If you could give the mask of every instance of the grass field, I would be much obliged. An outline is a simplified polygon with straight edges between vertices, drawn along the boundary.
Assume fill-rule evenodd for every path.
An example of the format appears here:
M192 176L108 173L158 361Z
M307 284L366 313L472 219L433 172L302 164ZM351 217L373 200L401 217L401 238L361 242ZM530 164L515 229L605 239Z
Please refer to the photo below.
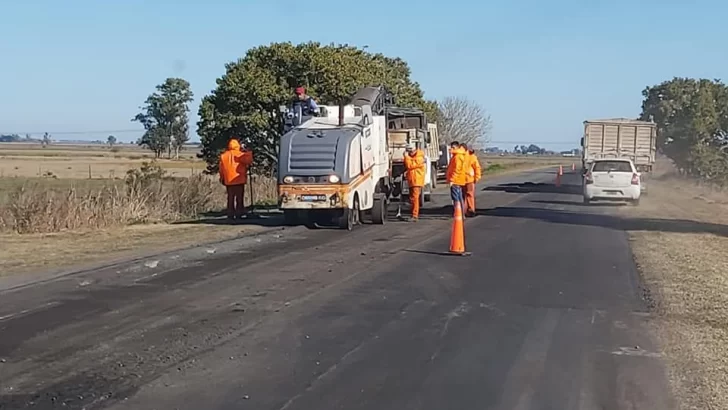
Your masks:
M128 256L136 252L167 249L229 238L256 228L248 227L177 223L195 218L202 213L224 209L225 194L216 177L202 175L206 163L196 158L197 150L184 150L179 160L161 159L155 165L173 179L146 178L140 167L154 158L151 152L129 145L116 146L57 144L43 148L38 144L0 143L0 244L0 272L7 274L88 262L101 261ZM482 156L485 176L557 164L569 166L574 159L561 157L513 156ZM276 181L255 176L253 185L257 202L276 203ZM130 183L124 179L128 170L137 170L131 185L134 191L129 193ZM99 252L98 241L105 243L104 252Z
M111 147L98 144L79 145L69 144L56 144L43 148L38 144L16 143L0 143L0 177L20 177L76 179L108 179L123 178L128 169L136 168L146 161L151 161L154 157L152 153L137 146L124 144ZM158 164L172 176L190 176L205 169L205 164L196 158L199 149L182 150L179 160L159 159Z
M658 165L656 176L649 182L649 194L642 199L639 207L619 207L625 217L632 219L630 237L635 260L654 301L657 320L653 322L654 330L661 340L664 352L669 359L670 379L684 409L728 409L728 253L728 192L697 184L674 174L671 165L666 161Z

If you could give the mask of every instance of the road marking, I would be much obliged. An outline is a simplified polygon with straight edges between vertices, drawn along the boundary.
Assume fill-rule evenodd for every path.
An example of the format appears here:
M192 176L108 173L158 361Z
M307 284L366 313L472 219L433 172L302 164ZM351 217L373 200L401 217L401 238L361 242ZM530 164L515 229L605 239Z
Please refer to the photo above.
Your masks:
M49 302L42 305L32 308L23 310L18 312L5 315L0 317L0 321L4 321L10 319L18 317L44 309L50 307L56 306L60 304L60 302Z
M617 350L611 352L612 355L625 356L633 356L654 358L658 358L662 357L662 354L653 352L649 352L636 346L634 347L621 347Z

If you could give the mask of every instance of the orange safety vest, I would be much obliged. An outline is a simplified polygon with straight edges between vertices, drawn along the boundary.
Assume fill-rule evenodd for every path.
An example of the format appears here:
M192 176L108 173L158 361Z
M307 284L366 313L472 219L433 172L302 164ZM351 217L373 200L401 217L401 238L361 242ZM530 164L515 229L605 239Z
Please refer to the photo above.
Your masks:
M253 163L253 156L252 151L247 150L241 151L240 143L237 140L233 139L228 142L227 150L220 156L219 172L223 182L226 186L247 184L247 179L248 167Z
M407 172L406 177L408 185L412 187L423 187L425 183L426 166L424 152L421 150L417 149L412 156L406 152L404 155L404 164Z
M467 182L468 160L466 156L467 154L466 150L460 147L455 149L451 149L451 159L448 165L446 176L447 176L447 182L456 185L464 186Z
M481 179L482 175L482 170L477 156L473 151L469 151L467 155L468 165L468 171L466 179L467 183L477 183Z

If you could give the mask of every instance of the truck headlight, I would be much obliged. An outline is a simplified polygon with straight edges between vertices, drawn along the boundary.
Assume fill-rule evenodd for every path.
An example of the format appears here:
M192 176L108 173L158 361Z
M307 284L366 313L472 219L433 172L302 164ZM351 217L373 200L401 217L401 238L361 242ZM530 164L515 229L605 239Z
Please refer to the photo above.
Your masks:
M340 179L338 176L334 175L330 175L328 178L329 182L332 183L337 183L341 180Z
M294 182L294 178L291 176L286 176L283 180L283 182L289 184Z

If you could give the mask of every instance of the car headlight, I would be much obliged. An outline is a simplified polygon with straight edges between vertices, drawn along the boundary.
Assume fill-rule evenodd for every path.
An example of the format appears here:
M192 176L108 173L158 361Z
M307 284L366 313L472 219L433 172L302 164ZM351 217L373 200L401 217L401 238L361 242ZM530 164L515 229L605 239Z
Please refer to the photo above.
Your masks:
M328 178L329 182L332 183L337 183L341 180L340 179L338 176L334 175L330 175Z
M289 184L294 182L294 178L291 176L286 176L283 180L283 182Z

